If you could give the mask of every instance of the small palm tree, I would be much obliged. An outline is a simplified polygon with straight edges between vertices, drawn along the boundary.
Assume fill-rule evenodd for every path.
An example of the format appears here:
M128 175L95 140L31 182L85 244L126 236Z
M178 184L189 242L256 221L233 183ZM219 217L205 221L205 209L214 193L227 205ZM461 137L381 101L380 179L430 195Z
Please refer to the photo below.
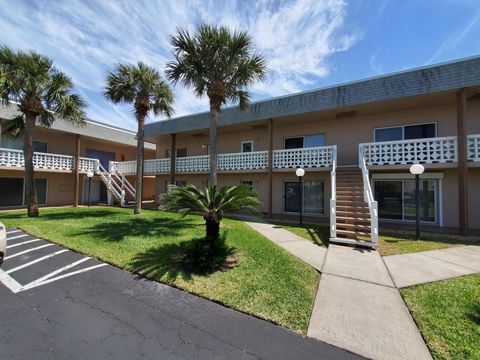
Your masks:
M73 84L71 79L62 72L53 66L52 60L33 51L15 51L5 46L0 46L0 96L4 104L14 101L18 102L18 110L23 114L14 119L13 125L9 130L12 135L17 136L24 135L25 181L26 179L25 193L29 217L35 217L39 216L37 197L35 187L35 177L33 163L34 141L37 122L44 127L50 127L55 120L55 114L72 123L79 125L84 124L85 116L84 111L85 103L80 96L73 92Z
M200 97L207 95L210 102L209 132L210 136L210 170L209 185L217 186L217 130L221 106L229 102L238 102L242 111L249 106L250 96L245 89L255 81L264 77L266 69L264 57L252 51L252 40L246 32L238 31L231 32L226 26L202 25L193 36L186 30L178 29L177 34L171 38L175 60L167 64L167 75L171 81L183 83L186 87L192 87L196 95Z
M136 65L124 64L119 64L115 70L108 75L107 80L107 85L104 94L108 100L115 104L122 103L129 103L133 104L135 116L138 124L136 160L137 162L135 201L134 214L140 214L141 210L144 158L144 130L145 120L150 110L155 115L165 114L168 118L172 115L173 111L172 105L173 101L173 95L170 87L161 77L157 70L139 61Z
M261 204L257 196L256 192L246 185L228 186L224 186L219 190L214 186L210 185L203 191L191 184L186 186L171 186L168 191L160 196L160 208L166 210L178 210L178 213L183 217L192 212L198 212L202 213L205 220L206 230L206 236L205 238L207 242L215 242L219 237L220 223L223 217L224 213L232 213L242 211L258 214L258 208Z

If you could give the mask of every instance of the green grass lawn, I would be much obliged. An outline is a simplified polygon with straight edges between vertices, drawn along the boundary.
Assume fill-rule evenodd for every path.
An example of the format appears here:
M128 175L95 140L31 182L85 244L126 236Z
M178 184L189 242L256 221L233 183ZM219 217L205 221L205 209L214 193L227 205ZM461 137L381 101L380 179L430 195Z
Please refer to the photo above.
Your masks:
M378 251L383 256L411 253L439 249L447 248L460 245L480 245L480 237L465 237L450 235L429 233L423 232L420 240L415 240L415 233L404 231L382 231L379 240L379 246ZM329 226L325 224L305 224L301 226L295 223L269 220L271 222L283 227L288 230L300 236L310 240L319 245L324 246L328 245L330 235L329 230Z
M18 227L35 236L44 238L152 279L165 283L222 303L233 308L264 318L301 333L306 333L319 279L318 272L285 251L240 221L225 219L222 223L222 230L228 231L227 244L235 249L239 265L228 271L218 271L207 275L191 274L184 264L184 254L190 240L204 235L204 222L201 216L192 215L182 219L176 214L154 210L144 210L141 216L134 216L131 209L92 207L88 208L74 208L42 209L40 218L26 218L26 211L14 212L0 212L0 220L8 227Z
M480 275L472 275L451 280L416 286L410 288L402 289L401 292L435 359L454 360L480 359Z

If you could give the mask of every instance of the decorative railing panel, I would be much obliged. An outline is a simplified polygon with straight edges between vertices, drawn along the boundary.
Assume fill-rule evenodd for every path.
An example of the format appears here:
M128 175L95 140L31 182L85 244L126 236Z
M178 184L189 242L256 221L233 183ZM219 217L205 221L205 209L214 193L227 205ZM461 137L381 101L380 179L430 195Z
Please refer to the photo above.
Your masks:
M79 171L82 172L86 172L91 171L95 172L98 171L99 161L98 159L86 158L81 158L83 157L79 158Z
M136 161L125 161L123 162L111 162L113 163L110 163L115 165L115 169L122 173L124 175L135 175L136 173Z
M479 162L480 162L480 134L475 134L477 135L469 135L467 138L467 157L468 161Z
M333 165L334 155L334 146L325 146L323 147L301 148L296 149L274 150L273 153L273 168L296 168L300 167L307 168L313 168L330 167Z
M210 168L210 155L202 155L200 156L181 157L176 159L176 172L208 172Z
M74 159L72 156L55 154L43 153L35 152L33 156L33 164L35 169L63 171L72 171L74 166ZM23 168L25 165L23 150L5 149L0 149L0 167L14 167Z
M144 165L144 173L147 174L166 174L170 172L170 162L171 162L169 158L162 158L164 159L159 159L145 160Z
M436 138L431 138L382 142L360 144L360 158L364 157L365 161L368 166L375 165L405 165L417 163L433 164L436 163L453 163L457 162L457 137L438 137Z
M218 157L218 170L224 171L235 170L249 170L266 169L268 166L268 151L259 151L255 152L234 153L226 154L220 154Z

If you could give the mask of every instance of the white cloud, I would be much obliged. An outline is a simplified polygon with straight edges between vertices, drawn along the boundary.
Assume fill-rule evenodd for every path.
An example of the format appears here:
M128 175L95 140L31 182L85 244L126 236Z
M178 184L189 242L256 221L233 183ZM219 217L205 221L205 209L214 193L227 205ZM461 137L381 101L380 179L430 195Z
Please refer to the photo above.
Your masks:
M119 1L104 1L100 2L75 0L51 2L0 1L0 42L16 48L32 48L54 59L57 66L70 75L89 104L88 116L120 126L136 129L135 121L128 107L111 105L103 99L101 93L106 74L117 62L135 62L141 60L162 70L170 57L169 35L179 26L193 30L201 22L212 22L246 30L252 35L258 50L267 57L269 71L265 82L253 85L252 91L255 98L281 95L311 88L331 71L328 61L330 55L347 50L357 42L361 36L350 31L346 25L347 5L344 0L327 0L319 1L299 0L224 1L209 0ZM175 90L175 115L179 116L208 109L208 99L197 99L189 89L177 86Z

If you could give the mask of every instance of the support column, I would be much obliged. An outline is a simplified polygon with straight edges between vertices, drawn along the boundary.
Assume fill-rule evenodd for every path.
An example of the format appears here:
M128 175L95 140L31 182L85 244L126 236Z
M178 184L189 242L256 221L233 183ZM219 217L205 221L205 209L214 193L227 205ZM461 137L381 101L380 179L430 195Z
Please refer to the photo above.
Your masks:
M77 134L75 137L75 143L74 174L74 199L73 203L74 207L77 207L79 203L79 188L80 182L79 169L80 147L80 135Z
M457 93L457 142L458 144L457 148L458 158L458 186L459 208L459 226L461 235L466 236L468 235L468 178L467 155L467 143L465 119L466 113L466 88L462 88Z
M273 120L271 117L268 121L268 137L269 141L268 154L268 217L271 218L272 216L272 210L273 190L272 192L273 184Z
M171 141L170 160L170 184L175 184L175 176L176 150L176 134L171 134Z

